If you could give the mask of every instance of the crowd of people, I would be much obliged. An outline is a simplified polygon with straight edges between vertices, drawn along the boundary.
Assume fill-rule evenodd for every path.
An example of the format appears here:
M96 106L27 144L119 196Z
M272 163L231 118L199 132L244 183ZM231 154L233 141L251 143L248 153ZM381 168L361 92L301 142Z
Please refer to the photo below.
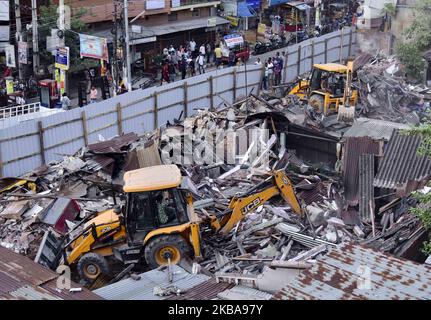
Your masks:
M270 89L274 86L279 86L282 82L282 73L284 65L284 61L283 57L285 53L280 54L280 52L276 52L276 55L273 57L269 57L264 63L264 75L262 80L261 87L264 91ZM263 65L259 57L255 63L257 65Z
M210 61L214 53L217 52L216 48L210 43L201 44L199 48L193 38L185 46L181 45L178 49L171 45L163 50L161 80L161 84L165 83L174 82L176 78L179 74L183 80L188 76L194 76L198 72L201 74L205 73L206 66Z

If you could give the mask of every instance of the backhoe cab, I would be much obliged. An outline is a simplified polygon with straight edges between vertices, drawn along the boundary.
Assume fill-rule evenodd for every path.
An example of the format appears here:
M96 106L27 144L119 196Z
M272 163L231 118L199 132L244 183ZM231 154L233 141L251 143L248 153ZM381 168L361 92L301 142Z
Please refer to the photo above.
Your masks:
M317 111L326 115L331 112L338 112L339 105L348 105L353 107L357 104L358 98L357 90L351 90L352 81L351 76L353 69L353 62L348 62L347 65L333 63L321 64L314 64L309 78L305 80L300 80L289 93L289 95L295 95L302 100L308 100L309 105L315 108Z
M103 212L85 224L84 231L66 244L63 248L64 263L68 265L76 265L81 278L90 282L94 280L101 274L109 274L110 270L107 258L114 257L127 265L140 263L145 261L151 269L162 265L177 264L184 258L201 258L200 226L206 225L216 232L227 234L248 213L252 212L274 196L281 195L291 206L293 211L300 215L302 211L290 181L283 171L276 171L266 180L245 194L233 198L227 210L220 216L210 215L205 219L198 218L194 211L192 197L188 191L180 188L182 178L179 168L175 165L161 165L130 171L124 175L124 185L123 189L126 194L126 206L121 211L117 208Z

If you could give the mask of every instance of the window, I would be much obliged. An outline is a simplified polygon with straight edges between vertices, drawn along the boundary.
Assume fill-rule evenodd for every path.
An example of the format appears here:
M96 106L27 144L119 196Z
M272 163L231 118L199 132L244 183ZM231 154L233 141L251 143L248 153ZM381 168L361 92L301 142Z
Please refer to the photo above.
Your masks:
M192 17L199 17L200 15L200 9L194 9L192 12Z
M154 228L154 221L150 202L148 197L148 193L136 193L131 195L131 199L130 203L131 207L129 212L133 215L135 215L136 222L135 223L135 230L145 230Z
M174 13L168 14L168 21L176 21L177 19L177 14L176 12Z

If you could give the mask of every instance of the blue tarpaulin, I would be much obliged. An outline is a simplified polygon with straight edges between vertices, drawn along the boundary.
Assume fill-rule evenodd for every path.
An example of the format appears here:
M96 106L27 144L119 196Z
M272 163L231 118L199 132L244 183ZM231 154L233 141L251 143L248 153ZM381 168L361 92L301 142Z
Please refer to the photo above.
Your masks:
M237 16L240 17L253 17L253 14L251 13L249 8L246 2L238 2L237 5Z
M290 2L292 0L270 0L269 2L269 6L271 6L283 4Z
M261 1L259 0L246 0L247 5L253 9L255 10L259 10L260 8Z

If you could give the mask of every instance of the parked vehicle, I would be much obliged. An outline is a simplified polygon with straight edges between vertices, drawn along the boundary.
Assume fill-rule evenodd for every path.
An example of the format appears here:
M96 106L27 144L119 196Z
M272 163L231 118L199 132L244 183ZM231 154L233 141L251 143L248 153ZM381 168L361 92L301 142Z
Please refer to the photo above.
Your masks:
M236 60L240 59L245 62L249 59L250 55L250 49L247 43L244 39L241 34L230 34L224 36L221 43L222 55L223 53L222 60L225 63L227 63L229 58L229 53L232 49L235 54Z

